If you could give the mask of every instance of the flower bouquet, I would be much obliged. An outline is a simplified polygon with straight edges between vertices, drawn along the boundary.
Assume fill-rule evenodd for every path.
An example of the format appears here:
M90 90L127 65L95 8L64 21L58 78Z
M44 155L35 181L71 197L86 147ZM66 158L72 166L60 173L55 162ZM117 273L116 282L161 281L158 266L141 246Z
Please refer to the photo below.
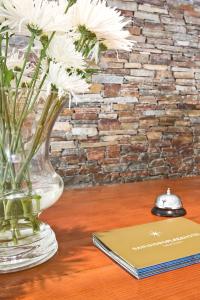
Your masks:
M133 43L127 39L130 33L122 28L128 23L115 8L108 7L105 0L22 0L0 0L0 273L16 271L37 265L47 260L54 255L57 250L57 244L54 232L48 225L40 221L38 217L41 212L55 203L63 192L63 182L59 175L55 173L48 159L49 145L49 137L55 121L64 104L81 93L86 93L89 89L89 80L92 72L91 61L97 62L101 51L108 49L120 49L130 51Z

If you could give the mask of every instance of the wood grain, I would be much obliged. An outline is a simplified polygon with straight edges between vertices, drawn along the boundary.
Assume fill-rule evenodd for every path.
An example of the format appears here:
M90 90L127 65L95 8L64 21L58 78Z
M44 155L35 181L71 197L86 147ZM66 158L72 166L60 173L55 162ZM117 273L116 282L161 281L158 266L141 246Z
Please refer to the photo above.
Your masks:
M59 202L42 215L42 219L51 224L57 235L59 246L59 253L48 262L38 267L26 271L5 275L0 275L0 299L7 300L87 300L188 300L200 300L200 265L195 265L142 280L138 280L131 276L108 258L92 245L91 237L93 232L155 221L161 219L152 215L150 211L157 195L165 191L169 187L183 199L184 205L188 213L187 217L200 223L200 177L173 180L165 180L151 181L121 185L99 187L77 190L66 191Z

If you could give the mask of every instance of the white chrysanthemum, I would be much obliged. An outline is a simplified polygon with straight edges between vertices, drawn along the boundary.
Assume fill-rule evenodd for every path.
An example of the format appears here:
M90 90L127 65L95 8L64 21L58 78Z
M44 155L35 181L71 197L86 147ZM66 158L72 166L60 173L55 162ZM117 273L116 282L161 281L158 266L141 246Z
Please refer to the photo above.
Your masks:
M56 62L61 63L67 68L82 69L85 67L85 63L81 53L77 51L76 51L74 43L72 38L67 36L68 35L55 35L51 42L47 51L47 56L49 57Z
M20 52L15 50L15 48L8 56L7 61L7 65L8 69L12 69L13 70L17 68L18 69L22 69L24 62L24 55L20 54Z
M0 13L0 24L4 22L5 20L5 19ZM1 2L4 0L0 0L0 6L1 8L3 3Z
M54 87L59 90L58 91L59 97L61 97L68 93L75 94L83 93L88 92L89 86L84 79L83 79L79 76L75 74L69 75L66 71L63 65L59 64L61 63L50 62L49 71L46 79L45 86L46 90L47 88L47 94L49 94L53 86Z
M13 49L11 53L9 53L6 61L7 67L8 69L13 71L15 75L12 81L11 82L11 86L12 88L16 88L16 80L19 80L21 72L22 68L23 70L25 58L23 53L20 53L20 51ZM32 76L35 64L35 63L32 57L32 60L27 62L22 76L20 82L20 87L23 86L28 86L29 84L32 80Z
M2 4L0 7L0 16L6 18L2 25L7 26L14 32L19 32L23 34L30 34L30 30L34 30L41 31L45 33L50 33L55 31L62 32L66 30L67 22L67 18L65 14L66 4L67 4L66 0L50 0L52 1L44 0L2 0Z
M81 26L83 26L89 31L95 34L98 40L104 44L108 49L118 49L130 51L132 48L133 42L127 39L130 35L128 31L122 29L129 23L115 8L108 7L105 0L77 0L77 2L70 8L68 12L68 16L73 28L77 29Z
M8 69L12 69L14 71L20 71L23 67L25 59L24 54L20 53L20 51L13 49L11 53L8 54L7 61L6 61ZM28 61L26 64L24 71L24 74L25 76L30 75L33 70L35 61Z

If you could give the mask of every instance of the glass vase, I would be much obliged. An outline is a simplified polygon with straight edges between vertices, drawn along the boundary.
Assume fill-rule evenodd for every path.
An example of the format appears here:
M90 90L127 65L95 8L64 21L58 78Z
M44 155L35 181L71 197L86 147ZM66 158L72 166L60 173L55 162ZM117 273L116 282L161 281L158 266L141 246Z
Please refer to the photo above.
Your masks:
M33 267L48 260L57 252L58 246L54 232L48 224L43 223L39 217L42 212L54 204L59 198L63 191L63 182L60 176L54 170L49 160L49 145L51 132L56 119L66 99L59 99L57 95L45 97L38 92L32 92L30 100L35 97L33 104L29 101L30 91L26 88L19 91L7 90L2 90L0 94L0 273L14 272Z

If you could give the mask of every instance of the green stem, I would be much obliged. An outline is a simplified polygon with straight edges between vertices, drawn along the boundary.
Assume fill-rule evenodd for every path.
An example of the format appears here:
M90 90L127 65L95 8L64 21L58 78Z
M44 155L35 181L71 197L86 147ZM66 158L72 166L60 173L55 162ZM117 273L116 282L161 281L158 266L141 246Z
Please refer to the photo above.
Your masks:
M44 84L48 74L48 69L45 75L44 75L41 82L38 90L31 104L31 105L28 110L27 114L28 114L32 111L37 100Z
M13 123L15 122L16 112L16 105L18 94L19 87L23 76L25 71L26 66L29 58L29 56L31 52L32 47L34 43L35 38L35 34L33 32L32 35L31 35L27 51L26 52L23 65L22 69L20 73L19 79L17 79L16 83L15 100L14 98L13 109Z
M36 132L34 136L32 144L30 148L29 154L27 156L16 177L16 184L19 184L23 176L23 174L31 160L35 153L38 145L40 141L43 131L45 127L45 122L48 115L49 110L52 104L53 100L55 96L54 94L51 94L46 102L46 103L39 121L38 124Z
M6 67L8 53L9 39L9 35L7 31L6 36L6 41L5 54L5 65Z
M38 77L41 65L42 62L45 57L47 49L48 49L49 45L55 34L53 32L47 44L41 52L39 60L36 66L36 68L32 79L30 85L30 89L26 98L25 104L22 110L22 112L20 116L19 117L19 121L17 125L16 139L13 142L11 146L13 152L15 152L17 147L21 130L23 123L27 116L30 110L30 103L32 108L37 100L38 95L39 95L39 90L38 93L36 95L37 97L35 97L33 102L32 102L32 98L34 91L35 87ZM45 81L47 74L46 74L43 79L40 85L40 89L41 89Z

